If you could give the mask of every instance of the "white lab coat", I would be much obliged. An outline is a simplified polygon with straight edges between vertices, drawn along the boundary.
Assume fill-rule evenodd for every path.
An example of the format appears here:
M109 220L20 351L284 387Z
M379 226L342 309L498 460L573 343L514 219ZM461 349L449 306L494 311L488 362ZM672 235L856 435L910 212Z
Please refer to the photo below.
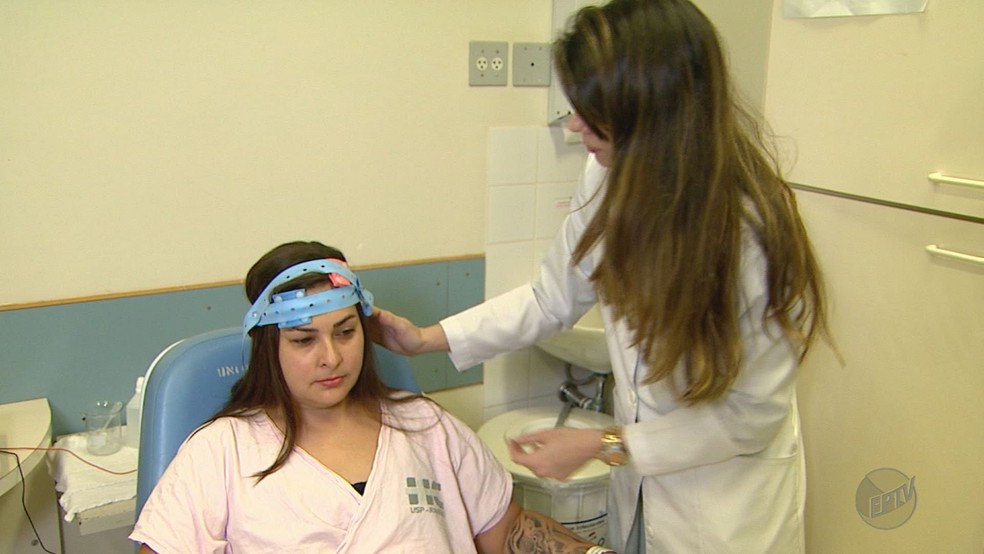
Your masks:
M753 237L747 231L743 241L740 326L744 347L743 370L731 389L719 401L688 407L677 402L667 383L643 384L647 370L623 321L613 321L608 306L601 306L614 375L614 418L622 426L631 462L626 466L613 469L609 499L611 547L621 550L630 531L640 493L643 498L646 554L715 552L792 553L804 551L803 523L805 472L795 392L796 353L773 324L766 333L761 322L766 295L764 258ZM607 170L590 157L569 214L548 254L543 258L539 279L442 321L455 365L463 369L506 352L534 344L539 339L573 325L597 300L588 278L600 257L599 247L576 267L570 265L570 255L600 202Z

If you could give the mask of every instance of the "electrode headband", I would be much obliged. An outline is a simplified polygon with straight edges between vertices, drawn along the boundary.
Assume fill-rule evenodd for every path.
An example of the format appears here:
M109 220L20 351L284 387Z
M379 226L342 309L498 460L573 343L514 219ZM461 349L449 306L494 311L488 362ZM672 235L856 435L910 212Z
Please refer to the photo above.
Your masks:
M243 333L244 339L253 327L277 324L279 328L294 327L310 323L313 316L348 307L359 303L362 315L371 316L373 296L370 292L362 288L359 279L340 260L320 259L300 263L284 270L269 283L246 314L243 324ZM285 283L311 273L339 276L343 279L331 279L335 286L325 291L309 296L303 288L271 294L273 290Z

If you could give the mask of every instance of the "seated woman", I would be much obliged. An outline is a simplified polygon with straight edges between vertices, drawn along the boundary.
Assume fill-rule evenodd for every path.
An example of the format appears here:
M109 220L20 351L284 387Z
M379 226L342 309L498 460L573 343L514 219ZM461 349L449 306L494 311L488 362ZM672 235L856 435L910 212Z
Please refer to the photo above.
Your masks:
M187 439L147 500L130 538L141 544L140 552L176 553L205 552L411 552L415 553L604 552L545 516L524 510L511 500L511 477L468 427L426 398L386 387L377 375L365 321L372 311L372 296L347 267L341 252L316 242L293 242L277 247L259 259L247 274L245 288L252 306L245 316L244 333L252 339L249 367L222 410Z

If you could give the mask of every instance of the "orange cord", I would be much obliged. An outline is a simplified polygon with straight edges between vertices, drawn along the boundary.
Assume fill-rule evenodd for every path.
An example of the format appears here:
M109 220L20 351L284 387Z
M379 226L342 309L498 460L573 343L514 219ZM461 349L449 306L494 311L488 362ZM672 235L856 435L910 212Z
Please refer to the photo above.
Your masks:
M67 452L82 462L101 471L114 475L127 475L137 472L137 469L120 472L110 470L95 464L83 458L70 449L58 447L8 447L0 447L0 450L29 450L34 451L38 450L43 451L56 451Z

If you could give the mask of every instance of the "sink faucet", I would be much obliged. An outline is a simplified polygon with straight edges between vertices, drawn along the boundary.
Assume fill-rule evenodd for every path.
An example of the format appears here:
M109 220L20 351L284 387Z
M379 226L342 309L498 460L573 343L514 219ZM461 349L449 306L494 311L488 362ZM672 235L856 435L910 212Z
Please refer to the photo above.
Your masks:
M595 398L589 397L580 392L576 384L571 381L566 381L560 386L559 395L562 401L571 406L576 406L585 409L596 411L600 411L600 406L595 406L596 402Z
M579 385L587 384L604 377L600 374L594 373L589 377L579 382L573 380L570 370L571 366L568 364L566 368L569 379L562 384L559 390L559 397L563 403L563 407L555 424L555 427L560 427L564 425L571 411L575 406L583 409L602 412L603 404L603 386L599 385L596 393L594 397L587 396L578 389Z

